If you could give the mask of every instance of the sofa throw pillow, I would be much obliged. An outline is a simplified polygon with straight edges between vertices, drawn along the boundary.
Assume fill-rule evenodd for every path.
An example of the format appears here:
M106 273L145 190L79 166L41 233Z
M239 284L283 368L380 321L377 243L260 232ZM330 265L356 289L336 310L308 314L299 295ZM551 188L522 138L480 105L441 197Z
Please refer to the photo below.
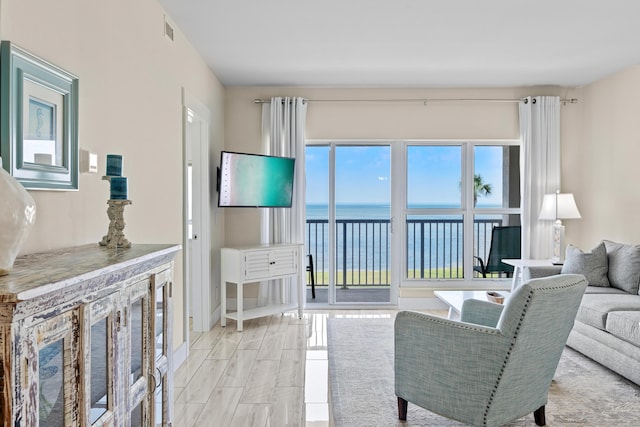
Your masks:
M590 286L607 287L610 285L607 275L608 269L608 263L607 254L604 242L602 242L588 253L582 251L573 245L568 245L566 251L565 262L561 271L562 274L581 274L585 276Z
M632 294L638 294L640 283L640 245L623 244L606 240L604 240L608 259L608 278L611 286L625 291Z

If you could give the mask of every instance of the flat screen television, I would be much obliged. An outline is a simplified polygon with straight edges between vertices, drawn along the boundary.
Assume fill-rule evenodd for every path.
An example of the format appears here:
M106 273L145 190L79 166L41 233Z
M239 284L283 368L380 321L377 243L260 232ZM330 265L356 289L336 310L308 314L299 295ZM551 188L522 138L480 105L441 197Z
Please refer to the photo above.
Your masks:
M271 156L265 155L222 151L220 166L218 174L218 206L223 207L291 207L292 202L295 162L294 158Z

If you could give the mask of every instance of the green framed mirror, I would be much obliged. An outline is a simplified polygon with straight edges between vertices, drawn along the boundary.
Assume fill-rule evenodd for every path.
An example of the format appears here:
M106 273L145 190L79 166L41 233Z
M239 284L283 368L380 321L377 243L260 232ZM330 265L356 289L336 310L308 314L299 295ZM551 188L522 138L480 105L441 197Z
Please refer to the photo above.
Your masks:
M27 52L9 41L1 41L0 46L0 154L4 168L27 189L58 190L77 190L79 169L78 148L78 77Z

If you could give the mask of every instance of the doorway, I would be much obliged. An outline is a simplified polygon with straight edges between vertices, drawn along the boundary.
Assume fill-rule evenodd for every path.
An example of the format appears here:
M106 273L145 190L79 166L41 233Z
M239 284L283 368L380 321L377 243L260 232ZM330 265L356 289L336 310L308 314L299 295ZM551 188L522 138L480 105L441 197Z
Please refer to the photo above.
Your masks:
M211 308L215 297L210 277L210 255L209 166L209 129L210 117L208 108L185 93L183 98L184 142L184 202L184 250L185 294L184 305L185 335L188 339L190 331L201 332L210 330L212 319Z
M336 142L308 144L306 150L306 236L307 254L313 258L314 289L307 289L306 303L388 305L393 301L392 265L391 170L391 147L389 143L357 142L350 141L345 143Z

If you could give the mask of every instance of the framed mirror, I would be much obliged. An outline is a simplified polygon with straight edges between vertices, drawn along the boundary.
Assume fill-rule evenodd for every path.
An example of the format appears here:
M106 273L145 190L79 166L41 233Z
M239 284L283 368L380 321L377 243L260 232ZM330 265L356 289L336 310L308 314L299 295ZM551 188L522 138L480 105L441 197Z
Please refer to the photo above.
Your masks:
M64 190L78 190L79 161L78 156L78 77L27 52L9 41L1 41L0 46L0 152L4 169L29 189Z

